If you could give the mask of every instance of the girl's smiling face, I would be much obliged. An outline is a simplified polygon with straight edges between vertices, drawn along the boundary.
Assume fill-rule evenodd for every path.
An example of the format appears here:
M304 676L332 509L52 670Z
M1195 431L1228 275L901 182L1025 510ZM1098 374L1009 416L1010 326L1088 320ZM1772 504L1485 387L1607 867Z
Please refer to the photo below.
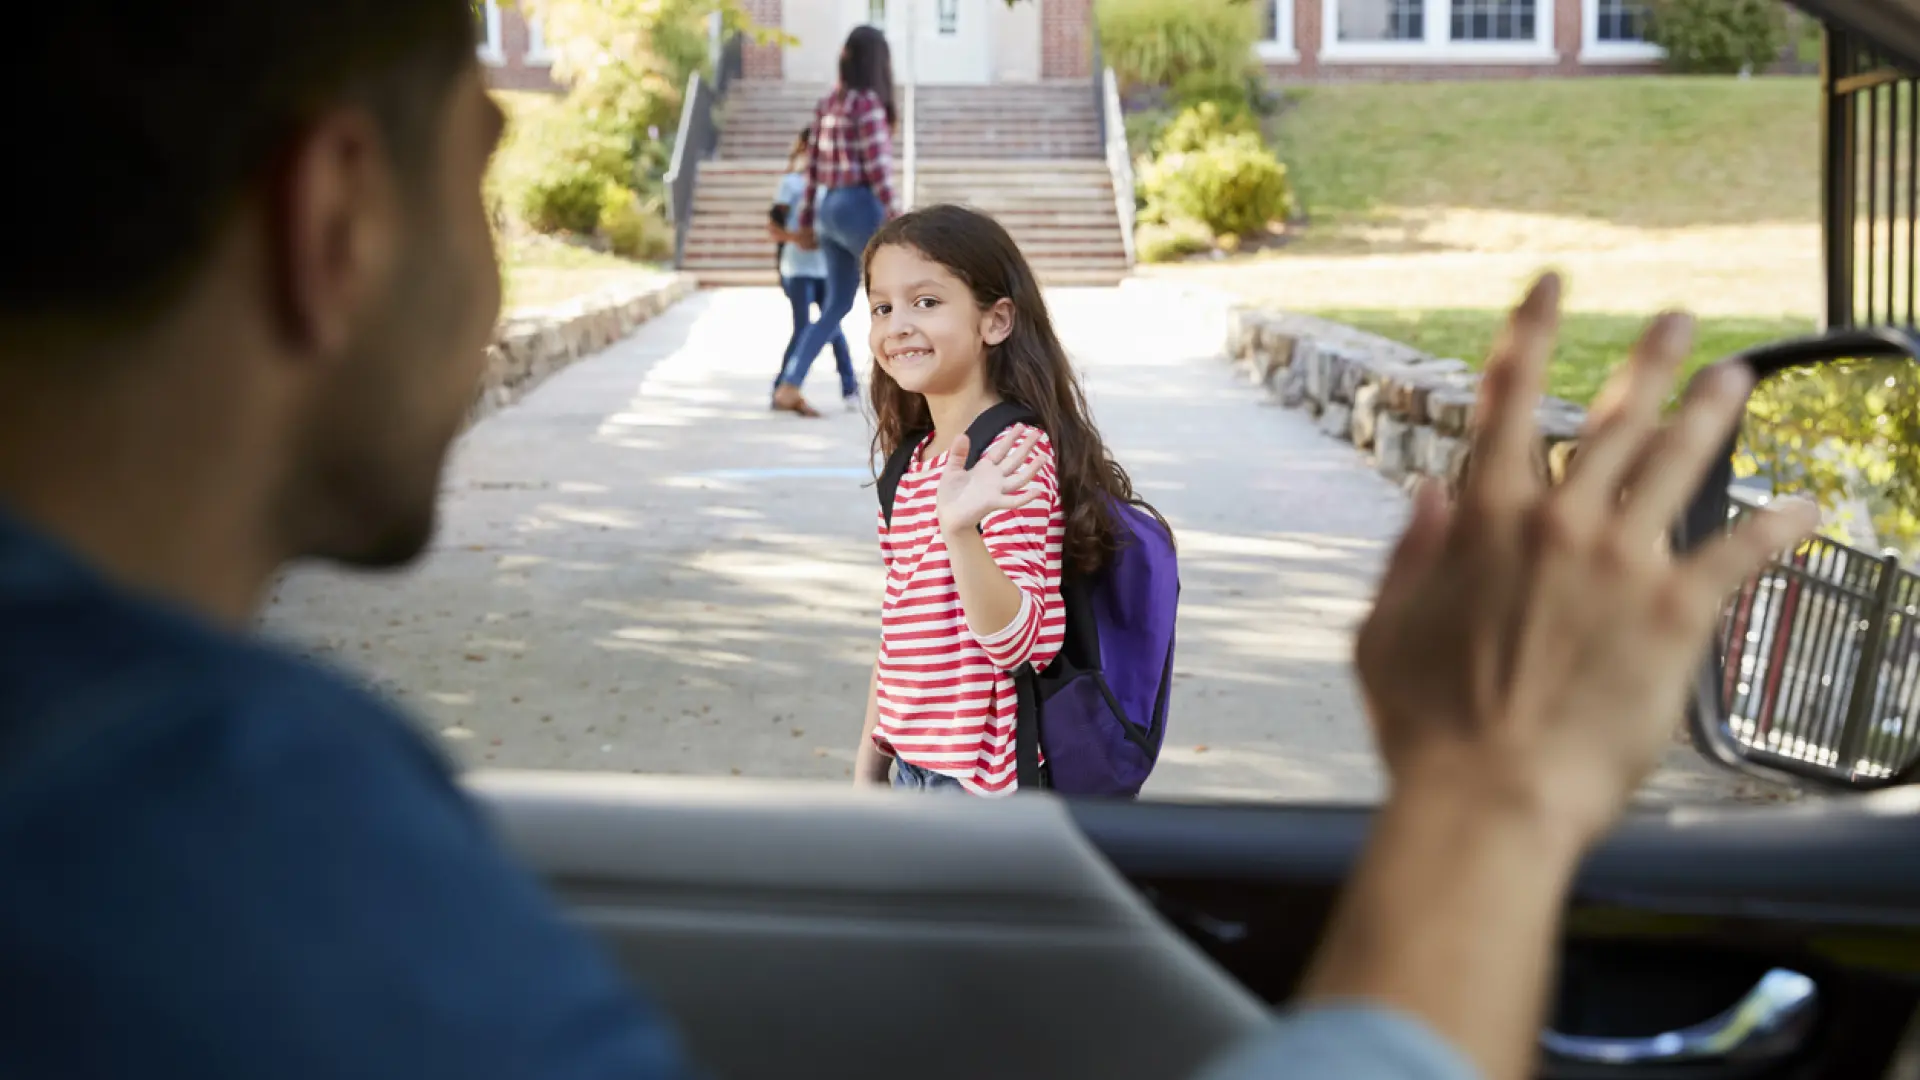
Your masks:
M1005 340L1012 328L1012 301L1003 299L983 310L967 285L949 270L912 247L891 243L876 250L869 263L867 288L871 310L870 349L877 363L902 389L915 394L939 396L981 391L986 385L986 349Z

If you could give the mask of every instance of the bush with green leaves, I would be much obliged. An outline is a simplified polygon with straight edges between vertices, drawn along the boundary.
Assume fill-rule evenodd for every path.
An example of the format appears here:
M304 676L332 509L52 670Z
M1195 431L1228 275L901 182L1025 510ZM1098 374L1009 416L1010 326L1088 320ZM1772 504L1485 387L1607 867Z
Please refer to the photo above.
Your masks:
M629 258L646 261L662 261L672 257L674 236L671 225L666 221L663 205L657 200L644 200L628 188L610 184L604 191L599 214L599 230L613 253Z
M1786 12L1778 0L1649 0L1649 38L1666 51L1666 66L1677 72L1691 74L1733 74L1748 68L1760 72L1778 59L1786 41Z
M1260 6L1248 0L1096 0L1095 13L1104 58L1125 90L1137 87L1173 87L1202 74L1215 86L1236 80L1242 86L1253 65L1253 51L1259 31Z
M1205 226L1197 222L1182 220L1168 223L1143 223L1136 231L1136 254L1141 261L1151 263L1178 261L1189 256L1210 251L1214 248L1214 239Z
M1256 134L1242 131L1215 135L1195 150L1165 152L1152 160L1140 174L1138 189L1150 209L1141 216L1147 221L1174 222L1185 219L1205 224L1214 236L1241 236L1255 234L1272 222L1285 220L1292 211L1293 197L1286 169Z
M1226 136L1248 134L1258 137L1260 132L1257 120L1248 111L1233 111L1214 101L1204 101L1183 111L1161 131L1152 148L1156 154L1195 152Z

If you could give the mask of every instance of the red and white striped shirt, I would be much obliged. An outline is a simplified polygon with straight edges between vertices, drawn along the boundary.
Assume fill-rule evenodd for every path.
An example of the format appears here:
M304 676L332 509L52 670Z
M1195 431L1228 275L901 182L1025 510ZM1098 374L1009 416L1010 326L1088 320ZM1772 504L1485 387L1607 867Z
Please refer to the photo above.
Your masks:
M869 90L850 91L837 87L817 104L812 130L814 142L809 156L807 187L800 204L796 230L814 226L817 193L824 189L868 185L878 198L885 216L892 217L894 210L892 143L885 107L877 94Z
M1018 613L1006 628L988 637L977 636L968 625L937 518L936 492L947 454L924 462L925 442L896 490L890 528L883 513L878 531L887 573L877 674L878 720L872 736L880 749L896 758L958 779L966 790L983 795L1007 795L1017 788L1015 749L1017 694L1012 672L1027 663L1042 671L1061 650L1066 622L1060 596L1064 525L1050 440L1042 433L1034 452L1045 461L1032 483L1044 493L1018 510L994 512L983 521L983 538L996 563L1023 595ZM995 444L1021 438L1029 428L1016 424L1000 435Z

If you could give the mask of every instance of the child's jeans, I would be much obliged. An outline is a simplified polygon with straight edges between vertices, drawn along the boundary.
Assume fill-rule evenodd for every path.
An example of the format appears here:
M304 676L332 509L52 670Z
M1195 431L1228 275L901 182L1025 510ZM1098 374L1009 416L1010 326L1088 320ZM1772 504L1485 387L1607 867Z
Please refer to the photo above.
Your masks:
M781 371L773 382L776 390L793 357L795 347L812 323L812 308L816 303L824 307L827 285L825 277L783 277L780 282L792 308L793 330L782 359ZM842 397L853 397L859 393L859 383L850 354L848 342L840 328L835 326L830 342L840 377Z
M893 762L892 787L897 790L928 790L961 793L965 792L958 779L897 759Z

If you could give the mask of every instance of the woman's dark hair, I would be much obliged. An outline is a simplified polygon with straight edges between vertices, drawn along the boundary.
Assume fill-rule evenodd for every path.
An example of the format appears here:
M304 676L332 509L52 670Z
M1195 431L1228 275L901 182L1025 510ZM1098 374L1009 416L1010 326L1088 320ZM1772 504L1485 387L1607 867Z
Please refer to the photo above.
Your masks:
M796 138L796 142L790 150L789 157L805 153L810 149L812 140L812 130L810 125L801 128Z
M1035 274L1007 231L991 216L956 205L935 205L910 211L887 222L874 234L865 251L863 276L869 289L872 260L881 248L892 245L908 247L942 266L966 284L982 310L1004 299L1012 301L1013 315L1010 336L987 351L987 380L999 398L1030 408L1051 440L1065 523L1063 566L1071 574L1088 575L1105 566L1119 545L1119 534L1108 504L1113 500L1138 505L1161 517L1138 499L1128 473L1113 459L1091 420L1083 389L1053 327ZM907 391L876 365L871 393L877 419L874 452L883 462L902 445L933 429L926 398Z
M882 103L890 126L895 124L894 84L889 45L882 31L872 25L862 25L853 29L848 35L839 58L839 84L847 91L867 90L875 93Z

